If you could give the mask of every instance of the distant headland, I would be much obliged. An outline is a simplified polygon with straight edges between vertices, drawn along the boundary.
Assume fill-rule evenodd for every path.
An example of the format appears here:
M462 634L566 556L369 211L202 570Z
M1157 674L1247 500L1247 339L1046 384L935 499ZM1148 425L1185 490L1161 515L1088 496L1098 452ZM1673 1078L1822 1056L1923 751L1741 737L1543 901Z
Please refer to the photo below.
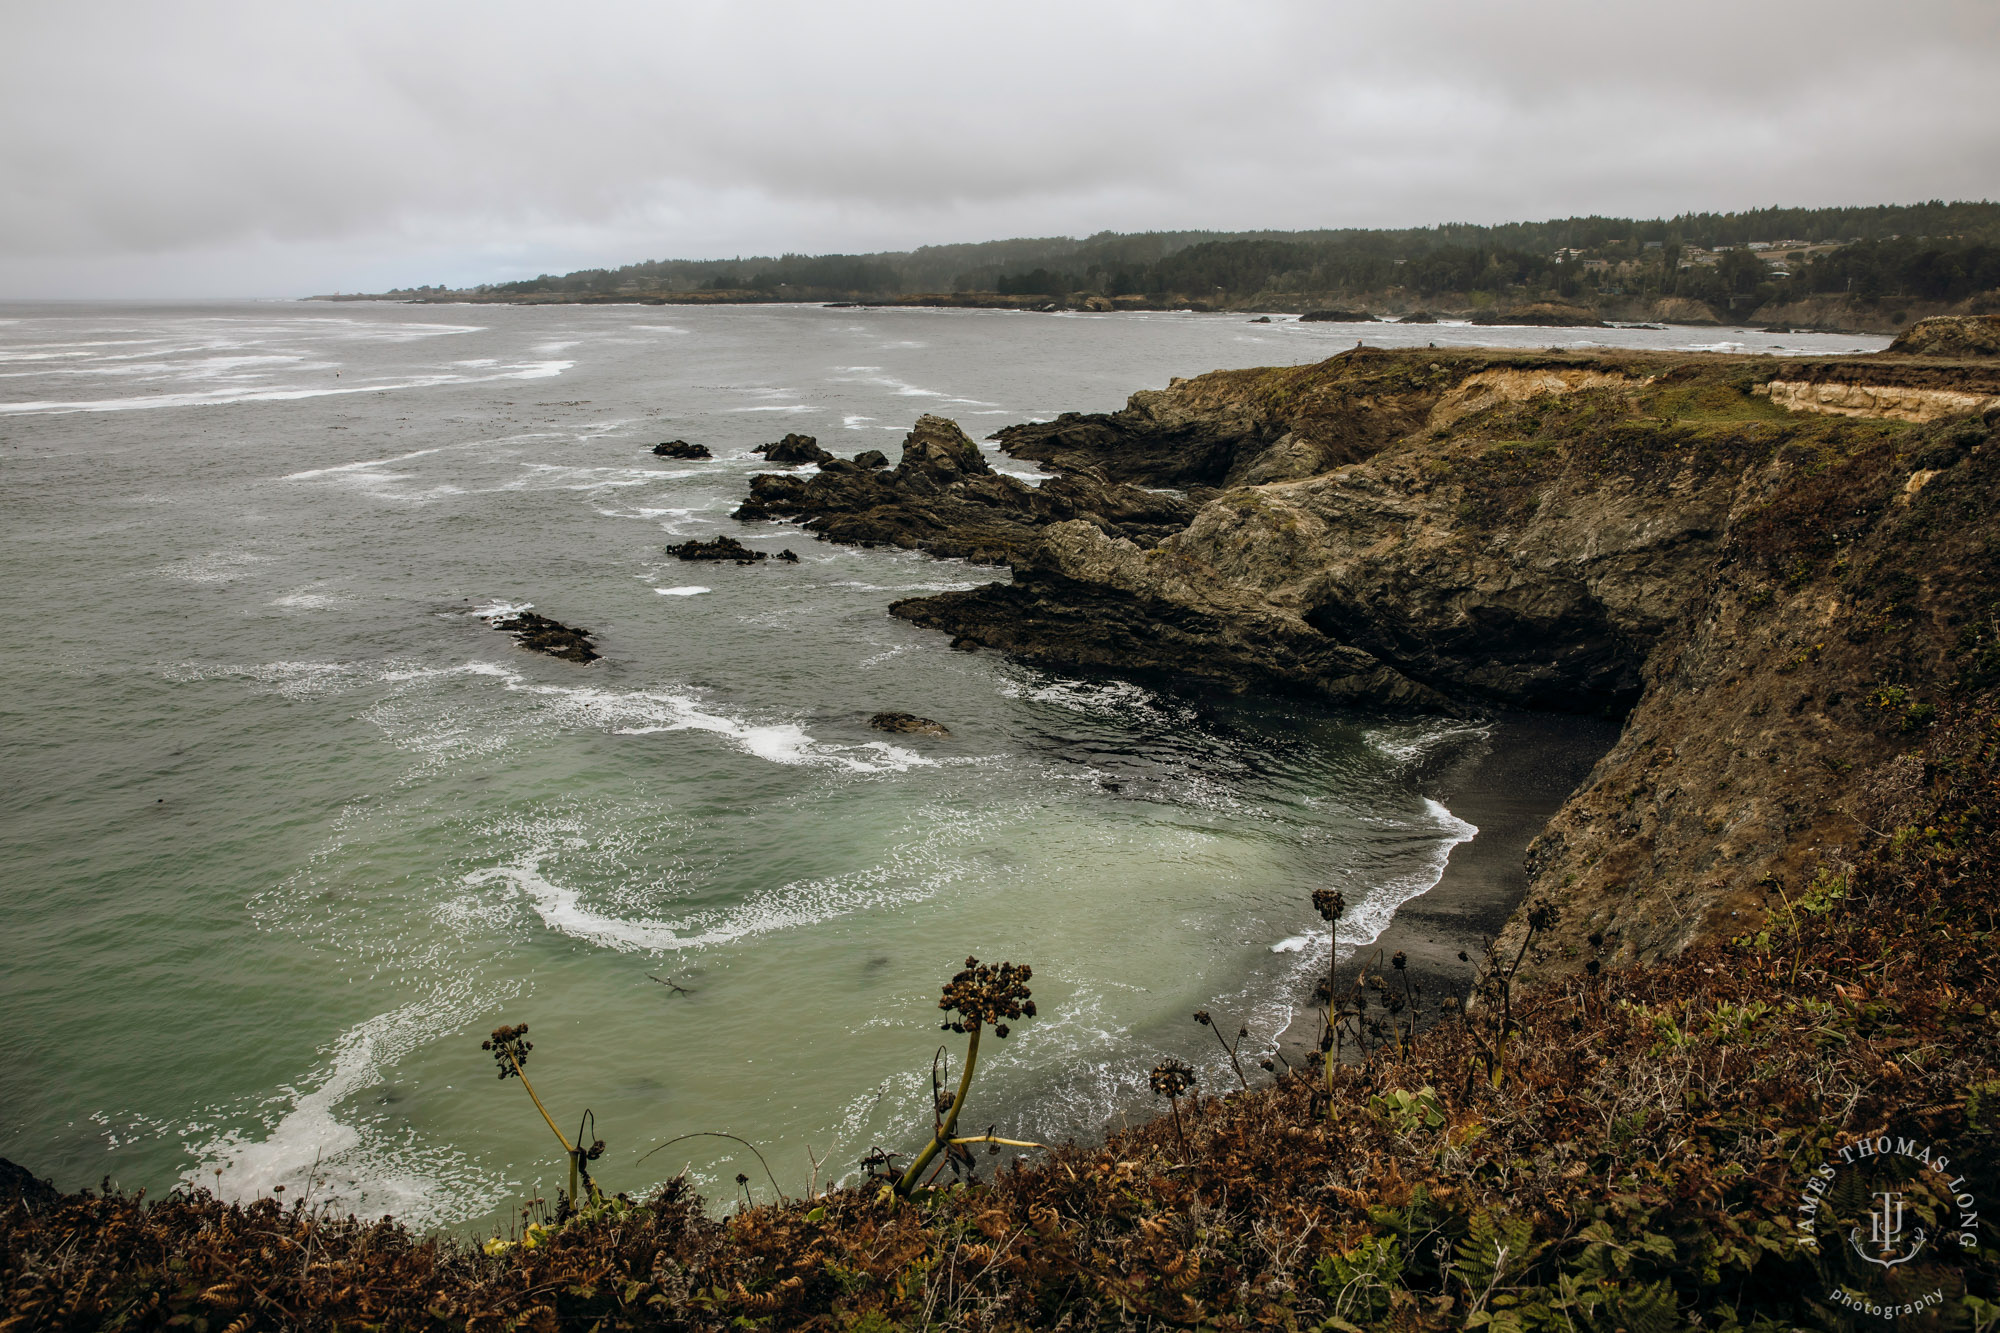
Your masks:
M1919 204L1698 213L1646 220L1592 216L1485 226L1454 224L1395 230L1101 232L1087 238L1032 238L922 247L902 252L660 260L463 288L430 286L313 298L441 303L708 305L774 303L1095 311L1190 310L1404 320L1466 319L1492 324L1592 325L1610 321L1753 325L1793 330L1894 333L1927 316L2000 313L2000 202L1931 202Z

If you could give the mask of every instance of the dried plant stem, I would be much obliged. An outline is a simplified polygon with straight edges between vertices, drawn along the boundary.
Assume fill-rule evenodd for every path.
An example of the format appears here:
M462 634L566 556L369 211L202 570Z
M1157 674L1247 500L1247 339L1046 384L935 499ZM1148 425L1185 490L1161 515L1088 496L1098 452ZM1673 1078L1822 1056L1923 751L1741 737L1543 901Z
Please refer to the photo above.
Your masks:
M578 1184L578 1149L564 1136L551 1117L516 1059L510 1052L508 1056L509 1061L537 1109L564 1148L569 1161L569 1195L571 1208L576 1207Z
M1242 1087L1246 1092L1249 1088L1249 1084L1240 1066L1235 1048L1223 1037L1220 1025L1211 1023L1211 1027L1229 1058L1232 1068Z
M1335 1041L1323 1053L1325 1079L1328 1095L1327 1117L1331 1121L1333 1114L1333 1101L1334 1069L1338 1062L1339 1032L1337 1017L1338 1002L1336 988L1337 958L1337 920L1329 920L1329 963L1326 1020L1328 1031Z
M1183 1157L1185 1161L1192 1161L1192 1155L1184 1135L1181 1118L1178 1111L1178 1097L1169 1097L1170 1105L1177 1136L1183 1150Z
M896 1194L908 1195L919 1181L923 1170L952 1139L953 1132L967 1096L975 1067L983 1025L976 1022L969 1026L969 1040L965 1062L958 1089L948 1113L931 1140L912 1163L895 1187Z

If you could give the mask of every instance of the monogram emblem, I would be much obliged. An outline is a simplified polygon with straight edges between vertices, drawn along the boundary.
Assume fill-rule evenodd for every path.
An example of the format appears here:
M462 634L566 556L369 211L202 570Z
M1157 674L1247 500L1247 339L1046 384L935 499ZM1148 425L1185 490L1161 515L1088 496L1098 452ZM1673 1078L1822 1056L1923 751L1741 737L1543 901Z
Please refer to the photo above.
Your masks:
M1921 1226L1914 1229L1914 1238L1905 1252L1897 1253L1905 1231L1903 1195L1895 1191L1882 1191L1874 1194L1878 1206L1869 1215L1871 1233L1865 1247L1861 1237L1861 1229L1858 1225L1849 1232L1850 1245L1857 1255L1867 1263L1889 1268L1909 1262L1921 1252L1929 1237Z

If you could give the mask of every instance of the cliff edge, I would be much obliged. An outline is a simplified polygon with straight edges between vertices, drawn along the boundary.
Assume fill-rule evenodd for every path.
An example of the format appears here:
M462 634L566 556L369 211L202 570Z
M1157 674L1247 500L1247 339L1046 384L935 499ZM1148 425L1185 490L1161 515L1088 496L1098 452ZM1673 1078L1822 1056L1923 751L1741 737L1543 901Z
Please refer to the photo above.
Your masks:
M1135 396L1125 410L1008 429L1002 448L1089 484L1062 504L1033 506L1005 546L1012 582L896 603L894 615L1042 664L1158 673L1221 688L1295 691L1343 704L1438 711L1509 707L1600 713L1624 719L1622 736L1529 849L1530 898L1556 904L1559 924L1539 936L1532 963L1548 971L1651 959L1746 930L1857 852L1898 790L1943 692L2000 678L2000 368L1987 361L1889 355L1810 361L1706 355L1356 350L1311 367L1209 374ZM1132 531L1092 508L1135 487L1172 488Z

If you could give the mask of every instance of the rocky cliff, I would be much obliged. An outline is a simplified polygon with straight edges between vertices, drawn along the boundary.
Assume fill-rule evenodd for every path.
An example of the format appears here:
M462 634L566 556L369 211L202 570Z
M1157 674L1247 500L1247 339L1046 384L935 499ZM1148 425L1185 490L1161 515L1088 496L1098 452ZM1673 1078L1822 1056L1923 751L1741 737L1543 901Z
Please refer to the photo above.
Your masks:
M1530 894L1561 909L1538 960L1544 968L1660 957L1705 937L1743 930L1864 841L1944 691L2000 671L2000 442L2000 366L1893 356L1806 362L1711 356L1357 350L1310 368L1212 373L1135 396L1124 411L1008 429L1002 447L1065 474L1042 487L1179 487L1136 533L1084 505L1032 504L1009 517L1012 582L897 603L895 615L1044 664L1152 672L1228 689L1291 690L1346 704L1458 712L1500 706L1607 713L1625 719L1622 737L1530 849ZM904 544L955 550L917 530L942 512L926 486L967 505L995 487L968 459L916 487ZM870 521L883 531L902 503L888 493ZM819 511L823 532L840 537L840 515ZM927 467L906 448L904 472Z

